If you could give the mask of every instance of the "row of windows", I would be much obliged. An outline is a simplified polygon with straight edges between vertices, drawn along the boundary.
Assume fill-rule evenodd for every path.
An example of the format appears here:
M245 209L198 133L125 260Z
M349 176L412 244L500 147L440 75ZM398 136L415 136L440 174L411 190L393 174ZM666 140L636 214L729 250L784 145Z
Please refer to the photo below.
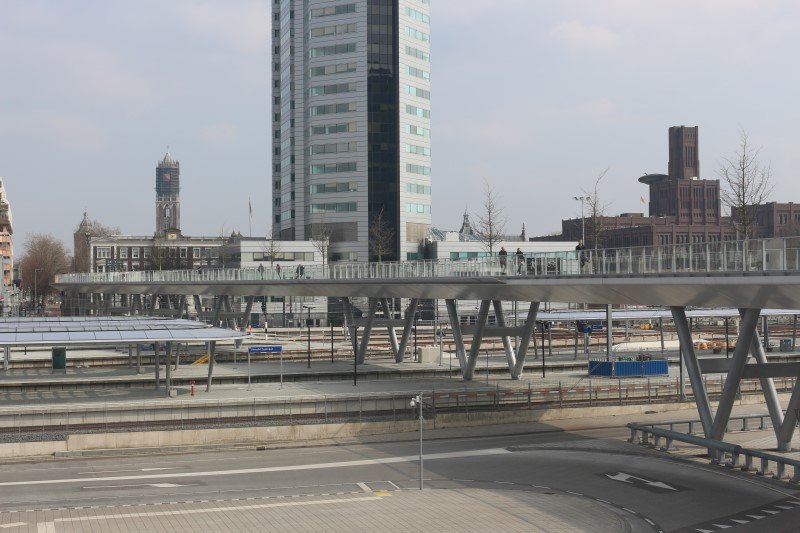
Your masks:
M428 80L430 79L430 73L424 70L409 66L406 66L404 70L409 75Z
M241 258L242 262L253 261L314 261L314 252L285 252L277 251L272 254L268 252L256 252L252 253L246 252L241 253Z
M311 155L353 152L357 151L357 142L350 142L348 143L335 143L315 145L311 146Z
M410 153L418 155L431 156L430 147L410 144L406 144L405 149L406 153Z
M428 166L413 164L406 164L406 172L417 174L429 176L430 174L431 168Z
M351 53L356 51L356 43L345 43L341 44L310 48L310 57L314 58L317 57L321 57L338 54Z
M282 222L296 218L295 217L295 210L291 209L293 210L288 211L284 211L279 214L280 215L275 215L275 222Z
M313 126L310 129L310 135L320 135L342 133L355 132L357 129L357 124L353 122L351 123L342 123Z
M311 17L315 18L336 15L351 13L356 13L356 4L352 3L353 4L345 4L321 8L313 9L311 11Z
M410 134L422 136L426 137L430 137L430 129L418 126L412 125L405 125L405 132Z
M309 96L319 96L337 94L352 92L356 90L356 83L343 83L341 84L333 84L313 87L309 89Z
M407 203L406 206L406 212L413 213L422 213L431 214L431 207L429 204L425 204Z
M429 34L426 33L407 26L405 26L404 29L405 34L408 36L424 42L429 42L430 38Z
M412 105L408 104L406 106L406 113L417 116L423 118L430 118L430 110Z
M310 204L310 214L332 213L343 212L353 212L357 211L357 206L356 202L344 202L340 203L332 203Z
M356 102L347 102L349 103L327 104L329 105L314 106L310 108L310 112L311 116L342 113L351 112L356 111Z
M425 23L429 23L430 21L429 15L418 11L409 7L405 7L405 14L411 18L418 21Z
M275 202L279 206L281 202L282 203L289 203L295 200L295 195L294 191L290 191L292 192L283 193L280 198L280 203Z
M131 247L129 252L129 247L119 247L117 250L117 259L130 259L150 258L152 248L148 247ZM165 258L168 254L172 257L178 255L182 258L188 258L189 248L183 247L177 248L159 247L160 255ZM192 257L195 259L212 256L216 257L216 249L208 248L192 247ZM95 254L97 259L112 259L112 247L95 247Z
M411 46L407 45L405 49L406 54L421 60L428 62L430 61L430 56L429 52L424 51Z
M334 25L310 29L310 33L311 37L322 37L332 35L338 35L356 32L356 23L346 24Z
M333 163L314 165L311 166L311 174L339 173L340 172L352 172L356 171L356 162L344 162L342 163Z
M431 195L431 186L413 183L406 183L406 191L410 193L416 194Z
M336 182L338 183L316 184L310 185L308 189L309 194L319 194L345 192L357 192L357 182Z
M355 72L357 68L357 63L340 63L336 64L314 67L310 68L310 77L344 73Z
M430 99L430 91L419 88L413 86L405 85L405 92L410 95L425 99Z

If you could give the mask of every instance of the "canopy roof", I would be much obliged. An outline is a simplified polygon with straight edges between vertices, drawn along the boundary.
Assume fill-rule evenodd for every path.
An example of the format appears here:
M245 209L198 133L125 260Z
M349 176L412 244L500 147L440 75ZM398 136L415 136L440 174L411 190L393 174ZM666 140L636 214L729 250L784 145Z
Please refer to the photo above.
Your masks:
M537 320L555 321L606 321L606 310L588 310L540 311L537 315ZM667 308L638 308L636 309L613 309L612 320L650 320L662 318L672 320L671 310ZM686 309L686 316L690 318L736 318L740 317L738 309L732 308L706 308L702 309ZM800 315L800 309L761 309L761 316L785 316ZM519 313L520 317L524 319L525 314Z

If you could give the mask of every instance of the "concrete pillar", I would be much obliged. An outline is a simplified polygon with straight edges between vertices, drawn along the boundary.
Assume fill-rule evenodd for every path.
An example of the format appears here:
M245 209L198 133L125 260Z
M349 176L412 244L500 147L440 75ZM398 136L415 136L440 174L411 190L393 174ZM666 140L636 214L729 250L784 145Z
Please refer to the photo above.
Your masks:
M160 389L160 353L159 349L158 342L154 342L154 365L155 385L155 389Z
M209 364L206 393L207 391L208 393L211 389L215 359L216 341L211 341L207 343L208 356L208 366Z
M10 360L10 346L5 346L4 348L3 371L7 371L9 370Z
M165 386L166 396L169 397L171 390L171 373L172 365L171 359L173 346L173 342L168 342L166 348L165 382Z

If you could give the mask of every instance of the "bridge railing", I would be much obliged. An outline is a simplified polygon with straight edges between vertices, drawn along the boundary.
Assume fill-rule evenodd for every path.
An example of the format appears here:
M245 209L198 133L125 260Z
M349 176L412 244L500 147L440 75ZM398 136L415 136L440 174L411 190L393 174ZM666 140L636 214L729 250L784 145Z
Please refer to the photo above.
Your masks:
M703 272L716 273L731 272L800 271L800 237L779 238L675 244L643 247L527 253L521 259L513 253L504 259L496 255L465 260L431 260L366 263L362 262L307 265L298 265L294 268L264 265L254 268L141 271L63 274L56 277L56 283L146 283L183 282L274 281L300 279L321 280L439 278L478 277L521 277L611 275L638 275Z

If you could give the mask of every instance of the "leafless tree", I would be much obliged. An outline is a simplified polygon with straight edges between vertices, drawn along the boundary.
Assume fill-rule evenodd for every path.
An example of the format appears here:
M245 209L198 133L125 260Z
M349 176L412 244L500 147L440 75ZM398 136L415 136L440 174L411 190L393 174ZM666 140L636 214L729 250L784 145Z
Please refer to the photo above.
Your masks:
M313 224L313 232L310 238L315 249L319 252L322 257L322 267L324 268L328 258L332 232L329 226L324 223L319 224Z
M87 272L91 269L90 246L90 239L93 237L104 237L114 235L120 235L121 231L119 227L107 226L96 220L89 219L84 213L84 219L74 233L74 253L71 263L71 270L74 272Z
M495 189L484 178L483 211L476 218L475 234L484 245L490 256L493 255L493 251L497 244L503 240L507 220L504 214L504 209L501 205L499 195Z
M262 248L265 255L269 258L270 267L274 272L274 265L276 256L282 251L280 245L280 241L273 238L267 239Z
M372 255L377 258L377 262L381 262L384 256L390 254L394 248L395 232L388 223L384 214L384 210L382 207L379 213L371 217L369 228L369 236L372 249Z
M41 301L43 297L56 291L51 286L55 275L67 272L70 267L71 260L63 243L51 235L43 234L32 234L26 238L23 247L24 251L19 263L23 289L37 295L36 299Z
M748 134L741 129L739 149L732 156L721 161L719 171L719 176L724 185L720 195L723 203L729 207L732 220L741 233L743 239L753 238L756 228L757 206L766 202L774 189L771 179L771 169L769 164L764 164L759 160L760 148L754 148L749 142Z
M595 251L595 256L600 247L606 229L605 218L606 212L608 208L608 204L603 201L600 194L601 184L609 169L604 169L596 178L591 188L582 190L585 197L585 204L587 208L587 228L589 237L591 240L591 246Z

